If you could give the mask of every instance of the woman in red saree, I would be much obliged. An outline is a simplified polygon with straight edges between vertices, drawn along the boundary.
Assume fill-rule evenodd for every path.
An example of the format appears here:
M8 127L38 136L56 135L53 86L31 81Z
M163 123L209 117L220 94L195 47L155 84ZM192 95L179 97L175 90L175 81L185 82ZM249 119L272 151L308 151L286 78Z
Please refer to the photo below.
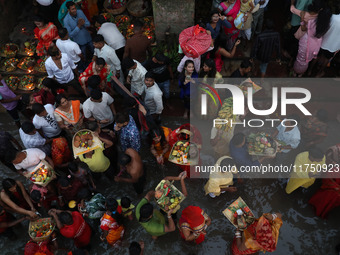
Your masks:
M177 141L187 140L197 145L199 151L202 145L202 137L200 131L194 126L188 123L182 125L178 128L171 132L169 138L170 152L173 147ZM180 165L181 170L187 172L187 175L190 179L190 168L194 165ZM199 156L199 152L198 153Z
M103 58L97 58L96 61L91 62L84 72L80 74L79 78L79 82L81 85L86 95L89 95L90 92L87 86L88 79L92 76L94 75L98 75L99 76L101 81L100 88L101 90L107 92L106 88L107 84L110 86L110 83L107 83L107 78L109 74L110 70L110 66L108 66Z
M309 204L313 205L315 207L316 215L322 218L326 218L327 214L333 209L339 206L340 206L340 182L339 173L333 173L333 175L330 174L332 173L328 173L328 174L330 178L328 179L324 179L322 180L322 184L319 190L313 195L309 201ZM334 178L335 176L336 174L338 178ZM336 168L331 170L336 171Z
M226 16L228 21L231 25L232 27L230 28L224 27L224 30L226 35L231 37L233 43L234 45L234 43L238 36L240 30L235 27L234 22L235 18L236 18L241 6L241 4L240 0L226 0L228 1L224 1L219 5L218 9L222 12L222 14ZM233 45L229 45L232 47L233 47ZM227 50L232 50L228 48Z
M266 252L272 252L276 250L276 246L278 241L279 230L282 225L281 214L278 213L274 214L265 213L260 218L255 220L254 223L249 226L243 232L237 231L231 247L233 255L257 254L259 251Z
M55 167L65 167L71 160L72 162L72 154L67 142L67 141L64 137L54 138L53 140L51 148L52 159Z
M42 17L36 16L34 20L35 25L37 26L34 30L35 37L39 40L36 50L37 55L40 56L46 55L48 49L51 45L53 40L59 39L57 27L52 23L51 22L47 23L46 24L44 20Z
M49 241L36 242L32 240L31 240L25 244L24 255L53 255L54 253Z
M206 233L206 228L211 224L211 220L209 216L199 207L195 206L187 206L182 212L181 219L180 217L179 224L179 228L181 236L181 237L187 241L195 241L197 245L204 241Z
M92 232L90 226L86 222L82 216L78 211L71 212L58 210L54 209L50 209L49 213L54 219L61 234L65 237L74 239L75 246L78 248L83 248L89 245L91 237Z

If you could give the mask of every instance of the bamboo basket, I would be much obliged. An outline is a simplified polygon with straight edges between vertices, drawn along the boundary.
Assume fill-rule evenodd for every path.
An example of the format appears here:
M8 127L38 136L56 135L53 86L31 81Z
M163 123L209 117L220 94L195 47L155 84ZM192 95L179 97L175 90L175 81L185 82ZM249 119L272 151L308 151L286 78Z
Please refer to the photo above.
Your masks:
M81 129L83 130L79 130L73 137L72 142L72 146L75 159L76 158L81 155L94 150L102 147L102 144L99 138L95 136L94 136L92 131L87 129ZM75 147L74 144L75 137L77 136L79 132L83 132L85 131L89 132L92 134L93 138L93 143L91 147Z
M53 232L55 228L55 224L54 220L50 217L48 218L41 218L37 220L33 221L30 221L29 226L28 233L30 237L33 241L40 242L47 240ZM47 235L40 237L34 237L34 235L32 235L33 229L34 229L40 225L44 224L42 223L50 223L52 226L51 231Z

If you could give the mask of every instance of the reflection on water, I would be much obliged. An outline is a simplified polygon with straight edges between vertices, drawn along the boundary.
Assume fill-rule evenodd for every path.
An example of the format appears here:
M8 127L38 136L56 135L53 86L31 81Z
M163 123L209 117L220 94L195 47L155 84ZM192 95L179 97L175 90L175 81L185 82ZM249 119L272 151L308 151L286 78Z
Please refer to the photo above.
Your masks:
M201 179L186 180L189 196L182 204L182 209L189 205L199 206L205 210L212 219L212 224L207 230L206 240L200 245L185 243L180 237L178 230L168 234L154 241L136 221L128 222L126 226L126 232L122 249L112 249L105 243L100 242L98 229L92 239L92 249L90 254L128 254L127 250L130 242L144 240L145 244L145 254L193 254L202 255L211 254L218 255L231 254L229 249L233 238L235 229L229 221L222 215L222 211L240 195L258 218L264 212L279 212L283 214L283 225L281 229L277 249L273 254L313 254L318 255L335 254L335 245L340 242L339 229L339 208L330 213L328 219L323 220L315 216L313 209L307 202L320 185L319 181L306 191L298 190L291 195L287 195L284 190L286 180L257 179L253 180L244 180L243 184L237 185L238 192L231 194L223 194L219 197L212 199L204 194L203 187L206 181ZM169 163L163 168L157 166L151 154L144 151L143 159L147 165L147 184L145 191L155 188L161 179L168 175L179 175L180 169ZM103 178L99 186L99 191L106 195L110 195L118 198L128 195L136 205L141 198L136 195L132 187L128 184L110 182ZM23 246L29 239L27 231L28 224L27 221L14 231L21 236L13 242L1 237L0 242L0 248L1 254L23 254ZM0 173L1 179L7 177L18 178L18 176L0 165ZM165 124L172 128L181 124L179 121L170 121ZM14 125L1 124L3 130L15 130ZM18 139L17 131L10 131ZM64 245L70 245L72 242L63 242ZM65 251L59 251L58 254L65 254ZM5 123L1 118L1 123Z

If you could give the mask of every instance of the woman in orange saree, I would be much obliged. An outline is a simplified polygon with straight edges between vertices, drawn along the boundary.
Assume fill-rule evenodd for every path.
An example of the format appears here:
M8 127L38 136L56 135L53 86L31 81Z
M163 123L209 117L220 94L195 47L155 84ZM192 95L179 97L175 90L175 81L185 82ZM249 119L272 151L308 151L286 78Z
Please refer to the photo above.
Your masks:
M66 167L69 162L72 161L72 154L67 142L67 141L64 137L54 138L53 140L51 148L52 159L55 167Z
M276 250L276 246L278 241L279 230L282 225L281 214L278 213L274 214L265 213L267 214L264 214L246 229L244 231L241 235L241 231L236 231L235 237L232 244L232 254L235 255L256 254L260 251L265 252L272 252Z
M179 226L178 226L180 231L181 237L187 241L195 241L197 245L204 241L206 233L206 228L211 224L211 220L209 216L199 207L195 206L187 206L182 212L181 218L180 218L179 222Z
M105 204L107 210L102 217L100 221L100 227L103 232L103 233L100 238L103 242L106 239L109 245L113 246L118 245L118 244L121 240L123 237L125 231L123 226L121 222L123 218L121 215L122 210L117 201L113 198L108 197Z
M37 26L34 30L35 37L39 40L38 44L36 48L36 52L38 56L42 56L47 55L47 51L48 49L51 45L53 40L59 39L57 27L52 23L51 22L47 23L46 24L44 20L42 17L36 16L34 20L35 25Z
M152 140L151 143L151 152L155 157L157 159L157 163L163 165L166 160L167 162L171 149L169 143L169 138L172 131L170 128L164 127L162 126L161 128L157 128L150 131L150 135Z
M78 131L83 128L83 116L81 112L82 108L82 105L79 100L68 100L65 95L61 94L59 94L56 98L57 107L55 110L54 114L55 118L58 123L58 125L72 136Z

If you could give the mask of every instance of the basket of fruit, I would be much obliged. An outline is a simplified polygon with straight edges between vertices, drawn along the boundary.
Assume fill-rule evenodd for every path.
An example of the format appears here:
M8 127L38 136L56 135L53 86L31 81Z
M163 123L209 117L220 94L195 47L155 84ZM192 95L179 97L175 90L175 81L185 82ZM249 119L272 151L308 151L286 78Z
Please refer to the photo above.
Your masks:
M53 232L55 228L56 225L53 219L49 217L50 218L41 218L37 220L33 221L30 221L29 226L29 230L28 232L30 237L33 241L40 242L45 240L48 239Z
M21 59L17 66L20 69L25 71L32 72L35 65L35 59L31 57L25 57Z
M33 56L35 54L36 48L36 44L37 43L33 42L26 41L23 45L23 47L19 50L18 55L27 56Z
M113 15L117 15L123 13L126 9L126 4L127 0L106 0L103 5L103 6L107 12Z
M97 136L94 136L93 132L89 130L85 129L78 131L74 136L72 141L72 145L75 159L78 156L96 149L102 147L102 144L100 140Z
M37 61L36 65L34 66L34 70L38 72L45 73L46 73L45 62L47 58L46 56L41 56L43 57L40 57Z
M34 77L29 75L25 75L21 77L19 87L18 85L18 89L26 91L30 91L35 89L34 78Z
M1 67L2 65L1 70L1 71L8 72L12 72L16 70L17 69L17 65L19 61L17 58L8 58L10 59L6 59L2 62Z
M44 79L48 76L43 76L45 77L39 77L37 80L36 85L35 83L35 88L40 89L38 90L42 89L43 85L43 83Z
M197 145L188 141L179 141L174 144L174 145L169 156L169 161L180 165L195 165L198 163L198 159L199 153Z
M185 197L170 181L166 180L162 180L157 186L155 190L155 198L157 203L162 210L166 212L172 209L177 210L180 204L185 198Z
M237 200L236 200L230 205L222 212L224 215L235 227L241 229L239 230L243 230L245 229L254 222L255 218L254 214L240 196Z
M272 139L269 135L263 132L260 132L262 133L251 134L247 137L248 149L249 155L262 156L271 157L275 157L275 156L277 152L278 145L277 147L277 142Z
M6 83L13 91L17 89L20 83L20 79L16 76L10 76L6 78L5 81Z
M0 52L0 56L2 57L11 58L15 57L19 49L18 45L17 45L13 43L9 43L5 44L5 45L1 47Z
M44 160L42 160L28 176L31 181L35 184L37 184L44 187L48 185L52 180L56 178L55 172L54 171L50 164Z

